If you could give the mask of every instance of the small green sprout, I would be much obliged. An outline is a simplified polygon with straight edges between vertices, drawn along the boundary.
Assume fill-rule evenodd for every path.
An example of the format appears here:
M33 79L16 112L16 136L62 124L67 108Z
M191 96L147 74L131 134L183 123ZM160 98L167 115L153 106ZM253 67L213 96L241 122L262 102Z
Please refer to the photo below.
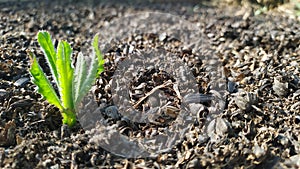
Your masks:
M54 105L59 108L63 118L63 124L66 124L71 127L76 123L76 111L78 105L91 88L99 74L104 71L104 59L98 47L99 35L95 36L92 44L93 48L93 55L91 55L89 59L85 59L82 53L79 52L75 68L72 65L72 50L70 45L64 41L59 41L57 49L56 51L54 47L49 33L45 31L40 31L38 34L38 41L43 51L55 82L59 90L59 94L58 96L53 87L40 66L35 56L31 51L29 54L31 62L30 73L31 74L33 83L38 86L38 91L49 103Z
M300 17L300 2L295 2L295 9L296 13L295 11L296 15L296 16Z

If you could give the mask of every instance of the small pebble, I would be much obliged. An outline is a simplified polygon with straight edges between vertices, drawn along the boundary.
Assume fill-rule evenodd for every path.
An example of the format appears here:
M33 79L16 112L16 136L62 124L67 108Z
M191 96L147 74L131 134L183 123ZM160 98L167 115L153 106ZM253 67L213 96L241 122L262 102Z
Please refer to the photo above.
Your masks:
M13 84L18 87L23 87L26 83L30 81L30 78L26 77L23 77L19 79Z

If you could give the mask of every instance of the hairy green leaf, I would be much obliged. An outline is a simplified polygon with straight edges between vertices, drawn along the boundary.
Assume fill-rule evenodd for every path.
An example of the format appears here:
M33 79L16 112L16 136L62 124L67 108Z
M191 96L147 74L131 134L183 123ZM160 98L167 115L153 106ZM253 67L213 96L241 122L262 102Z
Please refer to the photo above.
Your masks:
M58 45L57 58L56 63L58 75L59 87L60 94L62 102L62 103L65 108L74 109L74 105L72 95L72 86L73 74L74 70L72 66L72 59L71 61L72 50L70 46L67 42L63 41L60 41Z
M46 57L46 59L50 67L51 72L55 81L57 85L59 85L58 78L58 76L56 64L56 52L49 33L45 31L40 31L38 34L38 41L44 54Z
M73 98L75 101L75 106L76 104L80 94L80 92L82 88L84 83L87 76L87 67L86 62L82 53L80 52L78 55L78 56L75 68L73 84Z
M54 89L49 81L45 75L43 71L37 61L36 58L33 53L29 52L31 63L30 73L33 79L32 80L34 84L38 86L38 91L49 103L54 105L60 109L60 110L64 110L63 109L62 105Z
M98 45L99 45L99 36L100 35L96 34L93 41L93 48L96 55L98 59L98 67L97 78L104 70L104 66L105 60L103 59L103 55L102 55Z
M75 71L73 83L74 84L73 89L74 95L73 93L74 99L75 107L79 104L82 99L88 92L98 76L99 71L101 71L100 73L104 70L103 65L103 64L100 65L99 59L100 59L101 63L103 59L99 49L98 48L98 35L96 35L93 42L93 47L94 53L91 57L90 55L88 59L90 61L88 66L85 66L87 63L82 54L78 56L78 60L75 69ZM102 66L102 68L98 66L98 65Z
M78 74L74 74L75 78L74 77L74 82L76 81L80 83L73 83L77 85L75 87L74 85L74 90L79 92L76 92L77 96L74 99L75 106L79 105L78 104L82 99L88 92L91 88L92 85L95 81L97 77L98 62L96 58L92 56L91 61L88 70L83 70L87 67L80 66L78 67L75 68L75 73L76 72L85 73L86 71L86 74L87 75L83 74L81 76ZM81 67L82 70L76 70L76 69L80 69L80 67Z

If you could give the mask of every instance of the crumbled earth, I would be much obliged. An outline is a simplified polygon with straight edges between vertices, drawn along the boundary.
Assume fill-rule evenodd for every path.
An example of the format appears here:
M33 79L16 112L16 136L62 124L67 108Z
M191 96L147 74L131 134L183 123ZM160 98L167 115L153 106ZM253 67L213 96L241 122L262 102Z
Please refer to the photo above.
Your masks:
M252 9L235 6L211 6L209 2L203 3L188 1L179 3L154 1L149 3L143 1L125 2L67 1L63 2L47 1L22 1L18 2L0 2L0 154L0 168L170 168L300 168L300 74L299 70L300 56L300 26L298 18L282 15L277 11L256 15ZM212 109L208 108L214 104L210 102L202 102L196 112L197 118L183 137L176 145L155 157L147 158L125 158L107 151L100 146L90 141L92 137L79 123L71 129L63 125L59 110L51 105L38 94L28 72L30 61L26 51L30 50L35 53L46 74L50 76L50 72L36 39L36 35L39 30L49 31L55 40L66 40L72 45L75 60L79 52L86 53L94 34L101 32L101 28L115 20L129 14L153 11L178 15L195 25L199 25L199 30L207 40L205 49L221 61L226 82L226 87L223 92L226 97L224 110L211 121L208 126L203 125ZM113 45L105 54L105 70L97 80L92 90L96 104L103 108L113 105L111 84L113 75L120 61L128 56L128 49L132 52L162 48L178 57L178 59L188 66L196 79L199 92L206 97L211 92L209 73L205 68L207 62L201 54L181 45L181 41L165 34L132 34ZM145 137L153 131L159 132L170 125L177 117L181 101L179 94L175 87L175 79L167 72L152 67L141 71L129 84L130 96L128 101L138 110L151 110L154 103L145 95L158 88L165 92L169 103L167 111L156 119L147 119L151 122L138 124L125 119L113 109L102 113L108 124L112 125L116 124L122 135L130 137ZM100 133L101 137L110 137Z

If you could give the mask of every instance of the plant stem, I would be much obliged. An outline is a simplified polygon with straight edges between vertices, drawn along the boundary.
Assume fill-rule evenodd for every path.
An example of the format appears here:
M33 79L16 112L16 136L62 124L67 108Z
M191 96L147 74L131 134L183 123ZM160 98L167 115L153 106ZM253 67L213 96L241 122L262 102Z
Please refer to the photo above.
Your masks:
M60 113L62 113L63 119L63 124L67 124L69 127L73 127L76 123L76 114L74 108L73 110L69 109L65 109Z

